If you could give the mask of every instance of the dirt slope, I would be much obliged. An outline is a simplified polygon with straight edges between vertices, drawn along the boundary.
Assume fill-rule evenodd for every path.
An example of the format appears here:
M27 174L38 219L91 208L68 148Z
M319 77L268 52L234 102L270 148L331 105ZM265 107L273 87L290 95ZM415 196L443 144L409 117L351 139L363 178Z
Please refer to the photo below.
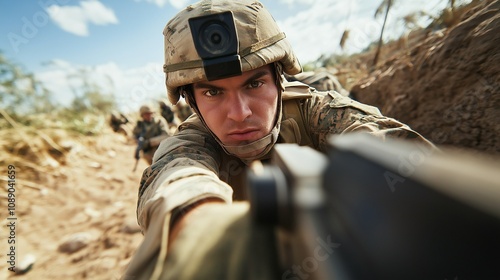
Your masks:
M18 219L16 231L17 256L18 264L32 255L35 259L34 267L25 274L16 276L8 272L4 256L0 265L0 279L14 279L18 280L31 279L119 279L130 258L142 239L142 235L138 230L135 215L138 183L143 170L146 166L144 162L140 161L136 171L132 172L135 161L133 155L135 147L127 143L121 135L110 133L96 138L92 146L74 147L80 151L64 165L52 174L47 174L38 182L27 182L22 170L18 167L16 179L17 187L16 215ZM65 252L59 248L70 236L74 237L73 245L65 247ZM1 248L6 248L7 241L2 228ZM6 207L2 198L2 220L6 221ZM86 244L83 248L76 250L81 244Z
M408 55L397 56L389 60L379 69L352 87L351 94L360 101L379 107L383 114L396 118L409 125L437 144L472 149L496 154L500 154L500 94L500 1L484 1L482 5L468 12L460 24L450 29L435 33L409 51Z

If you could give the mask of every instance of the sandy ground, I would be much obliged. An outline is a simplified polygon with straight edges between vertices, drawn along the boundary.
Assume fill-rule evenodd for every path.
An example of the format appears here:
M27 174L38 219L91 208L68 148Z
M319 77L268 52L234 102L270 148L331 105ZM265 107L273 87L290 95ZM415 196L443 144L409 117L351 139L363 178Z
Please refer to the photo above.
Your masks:
M95 147L83 147L74 160L63 166L54 174L47 174L43 184L23 180L23 170L16 168L16 193L15 222L16 264L22 266L23 261L34 260L33 268L22 275L15 275L8 270L9 247L6 226L2 227L1 246L0 279L14 279L18 280L31 279L119 279L125 267L142 239L142 235L138 230L135 213L139 180L146 163L141 160L136 171L132 172L135 161L133 157L135 146L127 143L121 135L109 133L98 138ZM6 199L2 199L0 215L3 224L8 225ZM72 246L65 245L67 240L73 240ZM3 172L7 174L6 167L2 166Z

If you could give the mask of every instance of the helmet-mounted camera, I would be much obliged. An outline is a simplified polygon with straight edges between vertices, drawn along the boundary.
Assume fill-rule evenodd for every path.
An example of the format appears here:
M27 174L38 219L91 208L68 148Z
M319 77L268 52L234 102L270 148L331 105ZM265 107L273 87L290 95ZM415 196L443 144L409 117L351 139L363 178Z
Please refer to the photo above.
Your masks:
M232 12L225 12L192 18L189 19L189 25L196 50L203 62L203 66L206 76L209 81L238 75L242 74L241 60L238 53L239 49L238 38Z

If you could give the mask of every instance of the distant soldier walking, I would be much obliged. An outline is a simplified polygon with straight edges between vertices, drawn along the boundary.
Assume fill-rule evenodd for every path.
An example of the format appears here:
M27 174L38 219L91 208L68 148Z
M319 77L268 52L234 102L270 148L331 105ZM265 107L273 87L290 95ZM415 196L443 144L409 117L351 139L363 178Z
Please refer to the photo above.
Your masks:
M140 109L140 114L142 121L139 120L133 130L133 133L138 145L136 150L135 157L138 161L140 151L142 151L143 157L151 166L153 156L161 141L167 138L170 136L168 126L163 118L154 119L153 115L154 113L149 106L143 105Z

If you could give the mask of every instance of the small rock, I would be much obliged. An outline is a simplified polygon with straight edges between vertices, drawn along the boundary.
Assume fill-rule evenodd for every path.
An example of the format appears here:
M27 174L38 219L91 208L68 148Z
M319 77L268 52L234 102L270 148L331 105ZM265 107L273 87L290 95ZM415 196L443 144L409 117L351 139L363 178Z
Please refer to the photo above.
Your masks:
M97 174L97 178L102 179L106 181L110 181L111 180L111 176L109 174L100 172L100 173Z
M111 239L112 238L106 237L103 242L104 243L104 247L107 249L117 246L116 242Z
M119 183L123 183L124 181L124 179L123 178L113 177L112 180Z
M98 162L90 162L89 161L88 166L96 169L99 169L103 166Z
M87 222L89 219L89 218L85 213L81 212L80 212L73 216L69 222L69 223L73 225L80 224Z
M91 207L87 206L89 207L85 207L84 212L86 214L90 217L93 218L97 218L101 216L101 212L96 210Z
M30 254L29 254L25 256L18 265L16 265L14 272L19 275L24 274L30 271L32 268L34 264L36 259L34 255Z
M87 246L92 240L92 235L86 232L80 232L71 235L65 238L63 243L59 245L58 250L61 252L70 254L75 252Z
M42 196L46 196L50 193L49 192L47 188L44 188L40 189L40 193Z
M114 158L116 157L116 152L113 150L109 150L107 153L109 157Z

